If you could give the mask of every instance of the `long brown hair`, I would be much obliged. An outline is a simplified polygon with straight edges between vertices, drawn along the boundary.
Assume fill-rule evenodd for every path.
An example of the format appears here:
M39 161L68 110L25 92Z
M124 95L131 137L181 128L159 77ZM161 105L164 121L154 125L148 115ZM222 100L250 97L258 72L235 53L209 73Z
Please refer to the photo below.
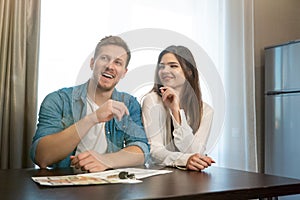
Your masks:
M160 53L158 59L155 71L155 75L154 80L155 82L152 90L159 94L159 88L162 84L158 75L159 65L163 56L168 53L172 53L177 59L183 70L186 80L186 81L183 87L183 92L180 97L180 105L184 110L186 114L189 118L190 125L194 133L197 131L200 125L203 111L203 104L201 91L200 89L199 76L195 60L190 50L183 46L175 46L173 45L168 47Z

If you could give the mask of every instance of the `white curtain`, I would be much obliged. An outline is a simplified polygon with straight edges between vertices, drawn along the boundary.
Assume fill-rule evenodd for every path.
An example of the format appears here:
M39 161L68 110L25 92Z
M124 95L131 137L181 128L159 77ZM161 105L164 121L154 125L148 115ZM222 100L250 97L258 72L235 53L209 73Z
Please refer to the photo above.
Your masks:
M128 38L130 47L135 46L127 75L128 79L123 79L124 90L131 88L128 92L136 94L142 94L145 87L149 88L149 81L153 80L153 75L145 71L146 67L155 64L159 51L168 44L187 45L187 47L196 49L195 43L203 49L214 65L224 87L225 98L224 102L213 96L218 92L211 87L214 83L214 78L203 76L207 80L201 82L205 98L215 109L216 117L214 121L214 126L223 127L214 129L209 144L215 148L208 152L216 161L217 166L253 171L257 171L257 161L255 121L255 113L253 33L253 0L142 0L88 0L84 1L62 0L43 1L42 8L42 25L39 94L39 103L46 94L61 87L77 84L79 79L85 81L89 77L82 77L83 68L89 72L87 55L90 55L97 41L104 36L118 34ZM57 27L65 27L65 21L68 25L68 29L64 29L63 35L57 32ZM69 72L77 73L75 68L85 61L77 76ZM223 125L222 115L217 113L223 112L221 104L225 106L225 119ZM200 65L200 72L205 75L207 67ZM55 82L49 78L51 73L55 73ZM52 67L59 69L63 73L57 73ZM65 16L65 10L69 10L68 16ZM198 56L199 51L192 51ZM57 44L61 45L57 51ZM43 19L48 21L43 24ZM64 75L68 73L68 78Z
M224 131L218 145L218 159L219 165L231 168L241 169L251 171L258 171L257 162L256 128L255 111L254 58L253 13L253 0L229 0L223 1L219 1L223 11L219 21L222 28L222 40L223 48L218 50L220 50L222 71L223 80L226 96L226 111L224 127Z

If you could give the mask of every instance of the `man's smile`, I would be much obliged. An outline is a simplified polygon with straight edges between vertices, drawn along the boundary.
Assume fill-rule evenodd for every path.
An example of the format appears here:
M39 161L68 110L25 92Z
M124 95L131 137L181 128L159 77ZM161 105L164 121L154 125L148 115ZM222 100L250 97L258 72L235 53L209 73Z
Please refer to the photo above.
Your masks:
M103 76L106 78L112 79L115 78L115 75L105 72L103 72L102 75Z

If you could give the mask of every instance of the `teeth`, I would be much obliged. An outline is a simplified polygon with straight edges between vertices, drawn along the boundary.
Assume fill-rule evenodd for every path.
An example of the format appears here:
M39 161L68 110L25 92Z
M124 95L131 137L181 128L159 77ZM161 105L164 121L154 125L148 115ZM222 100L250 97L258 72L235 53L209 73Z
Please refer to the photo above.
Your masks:
M113 78L115 76L105 73L102 74L102 75L108 78Z

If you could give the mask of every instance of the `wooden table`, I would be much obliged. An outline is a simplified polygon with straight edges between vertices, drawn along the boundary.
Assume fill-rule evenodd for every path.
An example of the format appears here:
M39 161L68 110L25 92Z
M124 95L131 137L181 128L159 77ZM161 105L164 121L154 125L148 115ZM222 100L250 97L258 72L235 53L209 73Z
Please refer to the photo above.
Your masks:
M224 200L229 199L250 199L277 196L295 194L300 194L300 180L243 171L217 167L211 167L202 172L184 171L173 168L162 168L174 171L172 173L145 178L142 183L134 184L115 184L99 185L79 186L53 187L41 186L31 180L32 176L64 175L77 173L77 171L71 168L55 170L22 169L0 170L0 196L2 200L19 199L41 200L52 199L63 199L65 200L70 199L74 200L79 199L136 199L203 199L220 199Z

